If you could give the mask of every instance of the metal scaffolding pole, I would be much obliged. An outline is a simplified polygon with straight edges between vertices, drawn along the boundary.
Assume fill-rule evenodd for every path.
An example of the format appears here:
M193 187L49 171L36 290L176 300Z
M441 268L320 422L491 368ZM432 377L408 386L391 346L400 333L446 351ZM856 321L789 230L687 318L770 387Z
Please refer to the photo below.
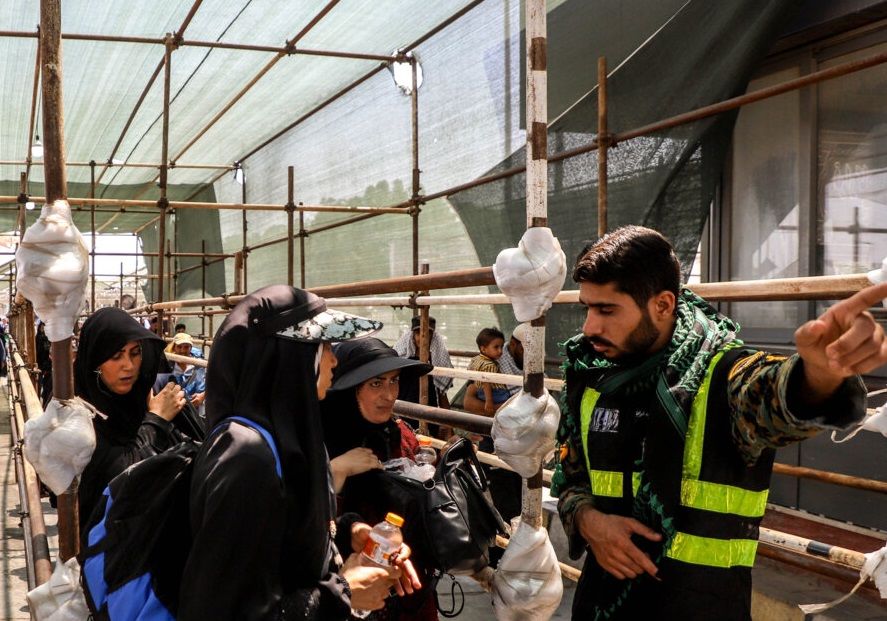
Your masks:
M526 0L525 14L526 32L526 71L527 77L526 100L526 118L527 134L526 215L527 227L547 227L547 63L546 8L545 0ZM544 394L545 314L531 321L525 348L524 380L524 390L538 398ZM521 521L538 529L542 523L542 468L540 463L538 472L528 479L522 479L522 502Z

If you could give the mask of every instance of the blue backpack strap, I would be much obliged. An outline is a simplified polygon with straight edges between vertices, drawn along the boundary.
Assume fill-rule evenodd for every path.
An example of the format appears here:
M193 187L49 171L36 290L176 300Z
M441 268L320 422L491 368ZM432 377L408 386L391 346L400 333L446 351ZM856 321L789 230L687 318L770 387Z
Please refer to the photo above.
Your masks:
M282 479L282 469L279 455L272 435L265 428L255 421L239 416L231 416L222 420L216 428L228 421L234 420L257 431L263 438L271 450L275 460L276 472L279 478Z

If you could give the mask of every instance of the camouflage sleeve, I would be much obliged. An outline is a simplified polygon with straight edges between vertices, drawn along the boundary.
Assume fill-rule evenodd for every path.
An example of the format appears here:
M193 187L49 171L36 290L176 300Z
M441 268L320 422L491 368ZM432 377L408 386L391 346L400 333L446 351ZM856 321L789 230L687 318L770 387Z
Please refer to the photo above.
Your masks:
M569 556L574 559L579 558L585 549L586 543L575 525L575 518L580 508L593 505L589 477L583 454L578 422L570 411L566 396L568 391L564 391L561 404L562 413L557 436L559 447L558 458L551 486L551 494L559 498L558 511L569 542Z
M790 357L757 352L736 361L728 372L728 399L732 416L734 440L747 463L753 464L765 449L782 447L811 437L826 429L843 429L861 420L865 415L866 389L859 376L848 378L830 399L815 407L803 406L799 394L801 387L803 362L797 354Z
M589 483L589 477L581 451L581 446L575 446L571 441L561 446L560 460L559 465L563 472L564 482L559 491L558 511L569 543L569 556L573 559L578 559L585 549L586 543L574 522L579 509L585 506L593 506L593 500Z

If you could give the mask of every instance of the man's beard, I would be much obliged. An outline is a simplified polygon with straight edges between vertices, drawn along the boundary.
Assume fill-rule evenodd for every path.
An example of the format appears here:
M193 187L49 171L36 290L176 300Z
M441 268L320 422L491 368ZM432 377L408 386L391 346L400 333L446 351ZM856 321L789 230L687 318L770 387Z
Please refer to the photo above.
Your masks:
M643 307L641 319L637 327L628 335L625 345L620 347L605 339L589 338L589 342L595 342L619 349L618 353L608 359L621 364L630 365L642 361L647 357L652 347L659 338L661 333L654 324L647 310Z

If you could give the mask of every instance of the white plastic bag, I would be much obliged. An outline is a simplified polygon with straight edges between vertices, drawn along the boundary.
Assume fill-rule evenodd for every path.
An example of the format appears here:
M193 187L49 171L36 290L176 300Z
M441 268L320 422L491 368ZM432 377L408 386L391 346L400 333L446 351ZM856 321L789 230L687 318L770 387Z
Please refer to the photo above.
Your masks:
M495 414L491 435L494 441L495 453L499 457L525 479L535 475L544 456L555 448L555 434L560 420L560 410L554 398L545 390L543 395L538 399L523 390L506 402Z
M500 621L546 621L555 613L560 603L563 591L560 567L546 530L542 528L535 528L522 521L511 538L496 571L493 581L492 598L496 618Z
M69 204L62 199L50 204L44 205L37 221L26 230L16 255L16 265L18 272L17 285L19 290L33 305L37 315L46 323L46 335L51 342L61 341L73 335L73 327L84 301L88 274L88 250L82 235L73 223Z
M878 409L874 414L866 418L850 433L842 439L837 439L837 432L832 430L831 438L836 443L843 443L855 437L860 430L864 429L882 434L885 437L887 437L887 403Z
M63 563L59 559L49 580L27 593L27 599L31 610L37 621L85 621L89 618L90 614L80 582L80 567L75 556Z
M90 404L77 397L65 400L52 399L43 414L26 422L24 434L24 455L34 467L42 482L57 495L64 493L89 462L96 445L96 439L92 419L99 412Z
M550 229L545 227L534 227L526 230L517 248L508 248L500 252L493 267L494 276L498 286L510 299L518 322L525 322L542 316L550 307L562 287L566 277L566 259L558 241L553 235Z

